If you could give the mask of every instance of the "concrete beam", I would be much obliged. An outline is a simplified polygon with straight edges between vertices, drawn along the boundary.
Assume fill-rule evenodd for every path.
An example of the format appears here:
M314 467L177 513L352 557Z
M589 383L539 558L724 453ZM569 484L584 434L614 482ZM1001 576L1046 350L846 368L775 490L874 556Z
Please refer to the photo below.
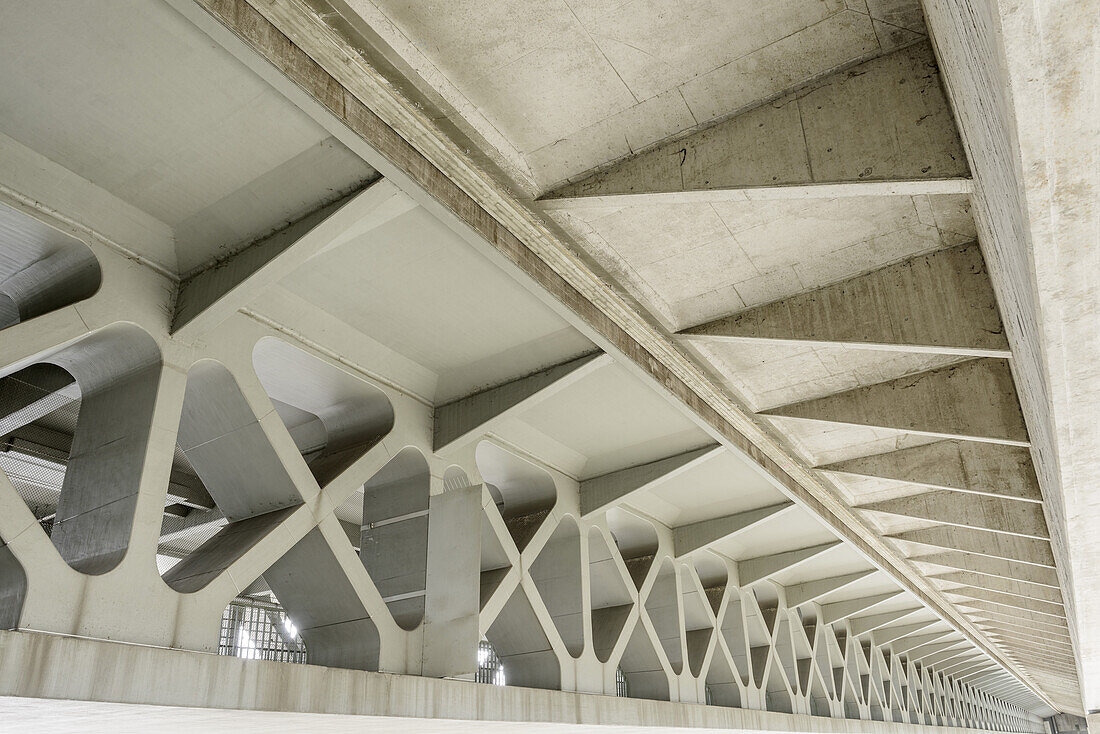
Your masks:
M1044 540L1002 534L968 528L952 527L932 527L893 534L887 537L902 541L955 551L960 551L1005 560L1048 567L1054 569L1055 565L1049 542Z
M935 667L936 671L940 672L940 666L948 662L964 656L968 657L975 654L974 648L964 642L961 641L941 652L931 654L923 657L923 664L927 667Z
M674 554L679 559L695 551L705 548L758 526L763 523L797 507L794 503L788 501L779 504L735 514L701 521L674 528L673 533Z
M925 606L912 608L853 618L850 622L852 634L856 636L884 628L917 612L926 611Z
M662 734L677 732L731 730L750 732L787 731L803 734L843 734L854 729L851 721L841 718L798 716L764 710L664 701L641 701L564 691L545 691L515 686L474 685L467 681L330 669L312 665L289 665L104 640L37 633L0 631L0 651L6 664L0 670L0 695L50 699L49 727L66 730L70 713L86 728L88 718L125 722L118 730L211 730L260 731L276 717L294 731L404 731L418 734L447 728L491 732L514 731L520 714L534 727L564 733L598 730L608 722ZM864 721L858 730L879 734L919 734L929 729L921 725ZM150 685L145 671L157 671L158 685ZM132 709L103 702L146 705ZM115 672L107 677L89 672L108 669ZM227 682L223 685L203 685L211 679ZM85 702L67 712L72 701ZM297 695L278 695L289 688Z
M919 651L911 651L907 656L911 662L921 662L927 666L933 664L929 661L936 660L951 659L944 656L956 651L971 650L971 646L960 640L950 641L930 644L925 646Z
M621 206L643 201L647 203L742 200L773 196L836 196L842 182L859 192L850 195L966 192L968 171L950 110L941 91L934 57L929 45L922 42L827 77L789 97L753 109L683 138L674 139L546 195L541 201L547 209L582 205Z
M991 607L987 609L975 606L971 604L968 610L969 615L977 625L1018 627L1023 626L1028 630L1038 634L1065 637L1069 635L1068 627L1065 621L1054 619L1046 619L1038 617L1029 617L1028 613L1017 610L1004 610Z
M979 613L975 617L994 614L1003 619L1016 619L1023 620L1030 624L1042 624L1062 629L1066 628L1066 618L1062 615L1052 615L989 601L973 599L971 597L957 596L955 602L966 614L968 610L974 610Z
M1062 628L1041 626L1034 623L1017 620L1015 624L1007 621L987 621L977 620L976 625L982 630L991 633L1000 633L1011 636L1015 635L1043 640L1057 641L1063 644L1071 644L1071 639L1067 626Z
M785 587L786 600L788 607L793 608L805 603L815 601L824 596L847 587L874 574L877 570L868 570L792 585Z
M950 629L938 632L921 635L911 635L892 642L890 646L895 655L903 655L910 651L941 640L945 637L951 635L958 635L957 631Z
M171 332L179 338L192 341L212 329L256 297L266 288L284 277L315 255L365 233L412 209L416 204L389 181L379 180L363 189L325 205L267 237L244 247L228 258L217 262L180 282Z
M737 562L737 566L740 586L745 587L781 572L798 566L811 560L839 546L839 542L832 542L811 547L765 556L748 559Z
M1058 618L1065 619L1065 607L1060 603L1053 603L1011 594L1006 594L975 587L963 586L943 589L944 595L959 597L996 604L1008 608L1021 609Z
M805 401L763 411L764 415L893 429L926 435L1027 446L1028 438L1007 359L982 358L850 390L830 396Z
M767 340L789 343L834 346L838 344L889 351L941 353L979 357L1010 357L1010 352L997 310L996 301L977 243L926 254L864 275L689 328L679 333L693 340Z
M588 479L580 483L580 502L582 515L587 516L600 512L616 504L633 493L648 489L674 478L725 451L724 447L712 445L706 447Z
M975 587L1005 594L1013 594L1023 597L1061 604L1063 600L1060 589L1006 578L962 571L933 574L928 577L938 582Z
M935 490L928 492L858 505L860 510L894 515L930 521L943 524L983 530L1015 536L1048 540L1050 536L1041 504L947 490Z
M941 621L937 619L932 619L919 622L887 628L871 634L871 638L874 643L880 646L884 646L901 638L906 637L929 627Z
M611 358L604 354L591 354L506 383L435 408L433 430L434 450L439 453L482 436L491 431L494 425L546 399L598 369L611 363Z
M832 624L854 616L873 608L878 605L894 599L903 592L897 591L855 599L831 603L822 605L822 624Z
M1071 660L1073 659L1073 650L1070 642L1062 640L1047 639L1037 636L1024 635L999 631L990 631L989 637L996 640L1005 647L1038 652L1043 652L1056 656L1063 656Z
M995 495L1041 503L1042 498L1028 448L990 443L952 440L938 442L862 457L818 467L822 471L879 478L894 482L931 488Z

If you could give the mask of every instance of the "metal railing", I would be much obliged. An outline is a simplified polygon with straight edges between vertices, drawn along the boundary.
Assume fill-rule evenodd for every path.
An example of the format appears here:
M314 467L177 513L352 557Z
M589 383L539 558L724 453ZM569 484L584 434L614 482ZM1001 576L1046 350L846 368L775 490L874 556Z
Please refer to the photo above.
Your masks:
M297 663L307 663L306 648L292 622L278 603L239 598L234 600L227 606L222 618L218 652L222 655L230 655L242 658Z

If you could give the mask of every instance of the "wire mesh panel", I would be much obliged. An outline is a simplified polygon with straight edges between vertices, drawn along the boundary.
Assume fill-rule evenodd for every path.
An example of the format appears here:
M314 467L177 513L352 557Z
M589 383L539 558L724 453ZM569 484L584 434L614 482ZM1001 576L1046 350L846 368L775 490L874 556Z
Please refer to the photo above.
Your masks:
M247 659L258 659L297 663L306 663L306 649L294 625L280 605L252 599L236 599L227 606L222 619L218 654L235 656Z
M504 686L506 683L504 669L501 661L492 645L486 641L480 641L478 649L478 666L475 681L477 682Z
M617 667L615 673L615 695L618 697L628 697L629 695L628 684L621 667Z

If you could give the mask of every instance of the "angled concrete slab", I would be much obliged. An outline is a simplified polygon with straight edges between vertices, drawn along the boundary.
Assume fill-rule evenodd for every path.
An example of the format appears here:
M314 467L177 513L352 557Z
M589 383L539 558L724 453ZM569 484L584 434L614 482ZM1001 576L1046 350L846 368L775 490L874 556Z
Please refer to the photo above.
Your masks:
M584 480L580 484L580 501L582 515L587 516L601 511L615 504L632 493L648 488L675 477L726 450L723 446L713 445Z
M905 182L892 189L909 193L965 190L968 171L951 113L940 88L931 47L920 43L826 77L806 91L748 111L685 138L675 139L544 196L542 204L562 209L571 200L598 197L597 205L621 205L628 197L648 195L658 201L674 201L686 192L707 193L711 201L755 195L760 189L783 187L798 188L824 184L884 182L879 193L890 193L890 184Z
M934 490L925 493L858 505L860 510L895 515L1016 536L1049 540L1050 536L1040 503L1020 502L1000 497L944 490Z
M248 243L234 254L192 275L180 283L171 332L180 338L192 341L219 324L270 286L315 255L368 231L410 210L416 203L388 181L376 180L360 191L354 192L325 205L258 242Z
M840 345L894 351L929 352L984 357L1010 357L1010 353L989 279L977 243L926 254L867 274L683 330L679 334L693 340L766 340L811 345Z
M880 478L900 483L919 485L935 489L945 489L1003 496L1041 503L1042 497L1028 448L994 443L948 440L838 462L818 467L822 471Z
M1002 359L980 358L946 367L764 411L763 415L885 428L927 435L1026 446L1028 437L1008 362Z
M492 425L548 397L594 371L611 363L610 357L601 353L585 356L506 383L444 405L436 407L433 428L434 451L442 452L461 443L476 439L490 430Z
M792 501L722 517L709 519L674 528L673 533L674 555L679 558L756 527L796 507Z

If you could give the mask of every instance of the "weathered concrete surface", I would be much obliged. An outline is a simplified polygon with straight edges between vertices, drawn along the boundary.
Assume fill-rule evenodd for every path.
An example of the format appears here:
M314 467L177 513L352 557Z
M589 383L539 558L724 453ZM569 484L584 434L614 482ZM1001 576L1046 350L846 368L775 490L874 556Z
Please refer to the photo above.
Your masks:
M1042 498L1029 452L1027 448L980 442L958 441L943 441L844 461L818 467L824 471L873 477L903 484L921 485L925 487L983 493L1039 502Z
M311 257L407 212L416 204L388 182L373 181L365 188L323 206L275 233L257 242L244 244L237 252L189 277L180 283L172 326L173 333L184 339L196 339L253 299L266 287L281 279Z
M683 330L680 334L695 339L766 339L807 343L842 343L855 346L903 351L927 351L976 356L1009 357L1007 342L978 246L974 244L928 254L849 280Z
M498 421L525 405L529 406L536 401L545 399L572 382L609 363L605 355L597 354L583 357L510 382L436 408L434 426L434 447L437 452L461 442L476 438L491 430L491 423Z
M659 482L668 480L715 455L721 448L717 446L711 446L585 480L581 483L580 490L581 512L585 515L599 512L635 492L650 488Z
M658 194L870 181L938 180L967 177L968 171L951 113L943 94L931 46L920 43L831 75L799 92L741 114L689 136L667 142L583 180L546 194L546 201L597 196L601 205L622 205L629 202L621 195L645 195L651 204L663 200ZM942 187L934 187L933 193L946 193Z
M1100 601L1100 569L1092 536L1100 514L1086 487L1096 473L1098 430L1089 406L1099 354L1091 296L1099 230L1096 217L1100 175L1095 164L1098 69L1095 24L1084 20L1096 17L1100 7L1094 0L1046 4L1035 2L980 5L950 0L931 0L924 5L976 182L975 211L995 289L1005 316L1006 329L1016 357L1013 366L1035 447L1036 461L1077 645L1081 681L1046 679L1065 711L1079 714L1100 708Z
M1028 439L1008 364L1005 360L980 358L952 366L857 389L831 396L764 411L765 415L780 417L874 426L950 438L959 438L1027 446Z

